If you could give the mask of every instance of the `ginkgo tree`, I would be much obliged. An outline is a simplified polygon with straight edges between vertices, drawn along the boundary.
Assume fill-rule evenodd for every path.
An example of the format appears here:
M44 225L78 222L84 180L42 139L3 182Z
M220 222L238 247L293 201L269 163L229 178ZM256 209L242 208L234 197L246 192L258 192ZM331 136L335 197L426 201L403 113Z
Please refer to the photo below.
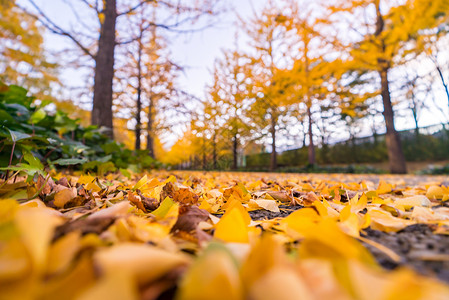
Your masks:
M155 7L145 6L138 9L132 16L128 17L130 28L135 28L134 34L135 40L127 47L120 48L118 52L116 78L117 84L120 88L116 94L120 101L116 110L121 112L131 110L128 115L132 115L134 123L135 143L134 148L138 150L142 148L142 138L146 135L146 149L151 157L155 158L154 143L163 126L161 122L161 111L169 110L180 103L176 100L175 93L178 90L176 80L181 67L171 60L171 54L167 46L167 38L155 27L150 25L157 22Z
M215 102L221 116L224 129L223 134L227 133L231 137L232 161L232 169L237 169L238 165L238 153L243 141L250 133L250 119L247 113L250 103L250 97L249 84L251 81L251 70L248 66L250 59L236 50L231 51L224 51L222 59L217 60L214 69L214 83L210 88L210 99Z
M382 101L386 130L386 140L391 173L406 173L406 164L399 136L395 128L393 104L391 97L391 78L390 74L392 69L404 63L410 58L410 54L422 51L416 44L416 40L422 30L435 27L447 20L448 1L444 0L435 1L415 0L409 0L399 4L393 1L371 0L373 1L343 0L329 6L332 13L331 19L335 25L349 29L350 35L346 35L340 42L348 46L348 53L353 66L349 69L356 69L374 72L378 75L375 81L380 87L378 91ZM351 24L340 25L348 20L347 15L353 20Z
M286 98L282 96L284 89L283 85L275 81L276 74L289 62L291 41L288 37L288 31L283 24L286 20L285 16L282 13L285 7L274 1L268 1L266 5L259 14L255 13L253 17L249 20L244 22L244 30L248 36L250 50L248 55L251 59L251 78L250 91L253 101L249 111L254 126L260 135L265 130L269 132L271 143L270 171L277 169L277 135L280 120L288 111Z
M292 67L279 74L276 79L284 85L282 96L287 98L287 102L294 104L300 103L305 105L306 111L308 130L307 128L308 142L308 163L312 166L316 163L315 146L313 128L314 123L312 114L312 110L315 102L319 107L319 102L323 101L329 93L329 86L330 76L333 71L330 59L327 57L329 48L328 43L320 31L323 26L322 21L312 16L316 8L310 4L301 6L295 1L288 1L289 14L283 24L287 30L293 33L292 39L294 43L293 53L295 53L294 60Z
M16 84L28 89L37 97L42 96L46 98L51 96L50 84L58 82L57 73L57 65L48 59L44 50L43 28L39 26L36 20L20 11L15 5L15 1L0 1L0 80L8 84Z

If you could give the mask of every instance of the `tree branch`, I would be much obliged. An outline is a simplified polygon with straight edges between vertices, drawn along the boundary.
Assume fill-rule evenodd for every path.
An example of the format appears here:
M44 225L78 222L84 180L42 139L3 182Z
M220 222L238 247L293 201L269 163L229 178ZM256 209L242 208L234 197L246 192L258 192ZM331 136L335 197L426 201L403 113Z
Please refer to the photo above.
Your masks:
M145 0L143 1L142 1L137 4L133 7L132 7L129 9L123 12L117 14L117 18L118 17L129 14L130 13L136 10L144 4L147 3L155 1L153 0Z
M88 48L81 44L81 42L74 37L74 36L57 25L45 14L43 12L36 3L32 0L27 0L37 11L40 15L35 15L24 8L18 5L17 6L25 13L35 19L39 21L50 31L55 34L68 37L70 39L87 55L94 59L95 59L95 55L92 54Z

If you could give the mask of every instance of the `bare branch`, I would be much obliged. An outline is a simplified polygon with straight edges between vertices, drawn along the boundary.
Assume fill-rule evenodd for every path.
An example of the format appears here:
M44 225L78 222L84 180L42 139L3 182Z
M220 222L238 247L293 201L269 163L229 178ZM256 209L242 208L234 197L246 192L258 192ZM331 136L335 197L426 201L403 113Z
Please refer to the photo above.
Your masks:
M123 12L117 14L117 18L118 17L129 14L130 13L136 10L144 4L147 3L155 1L153 0L145 0L143 1L142 1L137 4L133 7L132 7L129 9Z
M73 41L84 53L94 59L95 59L95 55L92 54L88 48L81 44L81 42L75 38L72 34L66 31L57 25L45 14L43 12L36 3L32 0L28 0L31 5L36 9L39 14L40 15L36 15L30 12L26 9L18 5L19 8L28 15L42 23L42 25L52 32L52 33L67 37Z
M87 5L90 8L94 9L97 13L98 14L99 14L102 12L99 10L98 1L95 2L95 5L93 5L86 0L78 0L80 1Z

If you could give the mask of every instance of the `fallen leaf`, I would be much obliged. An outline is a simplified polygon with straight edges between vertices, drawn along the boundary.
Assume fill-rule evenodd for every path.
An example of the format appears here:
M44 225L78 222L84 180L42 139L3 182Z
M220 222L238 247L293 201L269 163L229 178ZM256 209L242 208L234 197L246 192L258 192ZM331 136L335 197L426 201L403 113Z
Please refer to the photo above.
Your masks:
M130 275L134 280L140 284L145 284L160 278L176 267L188 264L190 261L187 256L180 254L168 252L150 245L134 243L123 243L99 251L95 253L94 258L95 264L100 268L101 272L107 276L111 274L117 273L117 270Z
M267 200L261 199L259 200L255 200L258 206L269 211L276 212L280 212L280 211L276 202L277 201L271 200Z
M172 194L173 200L177 202L185 205L189 205L196 204L198 201L199 197L192 191L188 188L180 188L180 189L176 191Z
M237 265L229 252L223 245L211 244L206 250L203 255L199 257L186 273L179 286L176 299L183 300L196 300L221 299L225 300L234 299L236 300L243 299L243 291L240 280Z
M314 299L311 294L307 286L293 269L280 266L275 266L251 286L249 287L248 298L256 300L276 299L291 300L302 299L306 300L310 299Z
M247 226L245 222L245 217L239 209L234 207L225 213L215 227L214 237L227 242L245 243L249 242L248 235L248 230Z
M185 207L181 206L179 209L179 213L177 221L173 227L171 231L174 232L178 230L187 232L191 232L195 230L200 222L209 220L209 213L205 210L199 208L195 206L189 206Z

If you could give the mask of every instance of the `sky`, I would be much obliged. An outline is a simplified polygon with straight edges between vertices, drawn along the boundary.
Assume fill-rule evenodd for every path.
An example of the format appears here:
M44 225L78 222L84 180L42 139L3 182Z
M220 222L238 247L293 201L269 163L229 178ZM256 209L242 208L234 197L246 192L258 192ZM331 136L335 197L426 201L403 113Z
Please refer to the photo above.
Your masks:
M200 98L204 97L205 86L211 83L212 78L211 71L215 59L221 56L222 49L233 47L236 28L236 12L244 19L250 18L254 10L259 11L264 5L267 0L224 0L229 10L216 18L212 27L198 32L186 34L169 35L170 42L169 46L172 53L173 60L184 67L184 71L180 78L179 83L184 90ZM67 29L78 23L67 3L78 3L74 0L34 0L49 17L62 27ZM64 68L61 75L64 86L86 86L87 71L86 69L74 69ZM58 51L60 55L67 55L62 49L75 48L69 39L49 33L45 33L45 46L52 51ZM423 112L420 121L420 126L425 126L440 123L447 120L445 116L437 110ZM413 128L413 121L410 117L400 117L396 119L396 128L400 130ZM88 27L95 18L80 7L75 5L76 10ZM447 111L447 102L445 106L445 96L441 91L435 94L443 109ZM434 67L429 62L415 66L417 70L429 70ZM71 91L66 92L66 98L75 98ZM363 136L370 135L370 132L362 130L359 135ZM174 143L176 136L172 134L172 138L168 140L168 144ZM18 2L27 6L27 0L18 0ZM337 140L345 139L346 135L342 134ZM176 135L181 135L178 127ZM90 102L90 98L86 98L85 102Z

